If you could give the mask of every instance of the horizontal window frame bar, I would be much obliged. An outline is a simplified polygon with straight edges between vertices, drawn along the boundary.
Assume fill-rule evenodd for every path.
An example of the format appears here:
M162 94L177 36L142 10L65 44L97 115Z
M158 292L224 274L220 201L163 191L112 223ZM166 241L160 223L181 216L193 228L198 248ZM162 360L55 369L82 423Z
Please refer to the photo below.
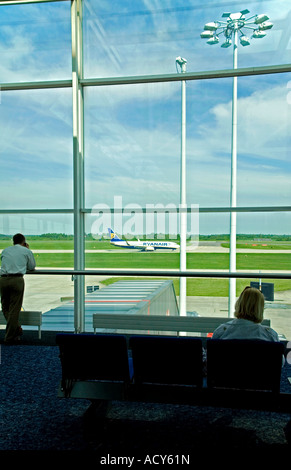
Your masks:
M180 208L181 207L173 208L150 208L117 208L83 209L82 212L86 213L95 214L99 214L100 212L109 213L130 213L134 212L139 213L185 213L183 212L191 213L195 212L204 213L219 213L223 212L227 213L234 212L289 212L291 211L291 206L268 206L264 207L260 206L256 207L246 207L208 207L210 208L204 207L199 208L194 207Z
M246 207L226 208L228 207L222 208L202 208L198 211L204 213L214 212L216 213L223 212L249 212L247 213L256 212L290 212L291 210L291 206L277 206L275 207Z
M56 270L52 269L49 270L42 269L29 272L26 274L33 275L60 275L83 276L102 276L104 275L126 277L132 276L139 277L165 277L178 278L182 277L191 278L234 278L238 279L242 278L269 279L291 279L291 272L281 272L275 273L265 272L238 272L218 271L220 272L212 271L198 271L188 270L184 271L164 270L131 270L119 269L75 270L71 270L60 269Z
M72 1L70 0L5 0L7 1L4 0L0 1L0 6L15 5L31 4L42 3L50 3L62 1Z
M72 88L72 79L67 79L65 80L40 81L30 82L9 83L4 83L0 84L0 88L1 92L8 91L27 90L36 89L34 90L41 89L49 89L68 88Z
M81 209L80 212L86 214L113 213L119 213L130 214L134 212L147 214L150 213L185 213L183 212L191 213L195 212L200 213L227 213L236 212L240 213L244 212L248 213L259 212L291 212L291 206L265 206L250 207L247 206L243 207L205 207L197 208L197 212L195 207L179 208L151 208L153 207L145 208L103 208L97 209L91 208ZM10 215L17 214L73 214L75 209L4 209L0 209L0 214Z
M56 213L64 214L69 213L73 214L74 213L74 209L10 209L0 209L0 214L5 214L7 215L12 214L10 215L17 214L45 214L49 213L53 214Z
M189 81L215 79L236 77L245 76L262 75L282 73L291 73L291 64L281 64L283 65L250 67L243 68L195 72L186 72L182 74L173 73L169 74L145 75L97 78L85 78L79 80L79 85L85 87L107 86L118 85L142 84L146 83L169 82ZM72 87L73 83L72 79L65 79L63 80L42 81L11 83L4 83L0 84L1 91L9 91L33 89L38 89L65 88Z
M99 78L91 78L80 79L80 84L85 87L92 86L102 86L115 85L132 84L155 83L159 82L186 81L203 80L223 78L227 78L245 76L260 75L280 73L291 73L291 64L281 64L283 65L249 67L233 69L227 69L210 71L192 72L186 72L182 74L173 73L169 74L146 75L142 76L115 77Z

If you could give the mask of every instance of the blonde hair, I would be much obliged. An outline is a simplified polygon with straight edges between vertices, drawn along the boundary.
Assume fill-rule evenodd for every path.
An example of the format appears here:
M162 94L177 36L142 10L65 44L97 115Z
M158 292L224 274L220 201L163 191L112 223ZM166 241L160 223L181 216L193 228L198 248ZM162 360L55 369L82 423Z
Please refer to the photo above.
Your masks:
M235 310L234 314L236 318L244 319L252 321L255 323L261 323L263 319L264 305L264 295L258 289L247 286L242 292L239 297L235 305Z

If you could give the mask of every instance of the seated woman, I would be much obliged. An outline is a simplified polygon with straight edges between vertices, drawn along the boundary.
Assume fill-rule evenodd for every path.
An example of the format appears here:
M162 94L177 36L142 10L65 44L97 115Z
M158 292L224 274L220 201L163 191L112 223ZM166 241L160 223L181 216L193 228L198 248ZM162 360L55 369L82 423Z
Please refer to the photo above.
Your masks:
M263 319L264 305L264 296L258 289L247 286L240 295L235 305L234 319L219 326L213 333L212 339L254 339L270 341L280 341L276 331L269 327L261 324Z

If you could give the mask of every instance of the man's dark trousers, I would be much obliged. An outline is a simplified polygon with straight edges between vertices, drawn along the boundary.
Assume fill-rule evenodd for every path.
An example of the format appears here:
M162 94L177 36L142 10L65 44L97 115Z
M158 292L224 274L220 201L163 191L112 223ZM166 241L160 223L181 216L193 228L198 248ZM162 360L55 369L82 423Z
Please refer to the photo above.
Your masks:
M4 342L12 342L18 335L20 325L19 322L19 315L22 307L24 292L24 279L22 275L16 276L8 275L10 276L0 276L0 291L1 297L2 311L6 319L7 323L6 332Z

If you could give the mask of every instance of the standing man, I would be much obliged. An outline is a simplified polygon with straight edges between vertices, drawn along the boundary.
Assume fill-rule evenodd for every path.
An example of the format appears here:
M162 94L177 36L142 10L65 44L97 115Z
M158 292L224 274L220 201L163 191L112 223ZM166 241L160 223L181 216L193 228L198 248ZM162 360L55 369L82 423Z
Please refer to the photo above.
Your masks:
M13 246L8 247L3 250L1 256L0 283L0 290L2 310L7 322L6 332L4 340L5 344L12 344L16 342L18 338L22 333L22 329L19 323L19 316L22 306L24 291L24 275L27 271L34 270L36 265L33 253L26 242L25 237L19 233L13 236Z

